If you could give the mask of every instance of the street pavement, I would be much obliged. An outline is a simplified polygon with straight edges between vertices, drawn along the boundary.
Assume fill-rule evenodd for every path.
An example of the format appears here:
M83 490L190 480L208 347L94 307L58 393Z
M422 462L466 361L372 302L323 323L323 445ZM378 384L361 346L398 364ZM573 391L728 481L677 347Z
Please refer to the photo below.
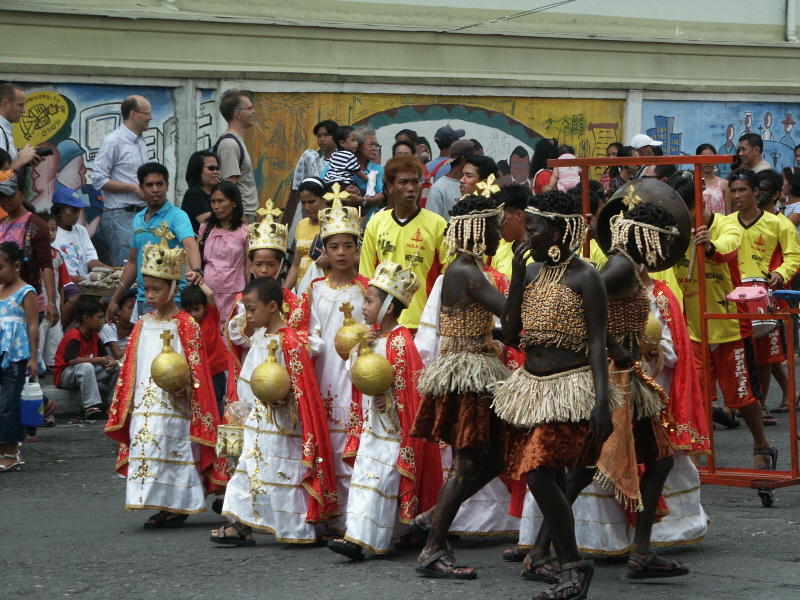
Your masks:
M478 580L466 582L436 581L415 576L416 552L393 552L383 558L371 557L361 563L352 563L326 549L277 544L271 536L256 535L258 546L246 548L224 548L209 542L209 533L222 519L210 511L192 516L177 530L144 530L142 524L154 511L124 511L124 481L113 472L117 446L103 434L103 424L70 424L62 421L56 428L39 430L39 443L23 445L24 470L0 474L0 598L49 599L59 598L144 600L157 599L282 599L376 600L406 598L439 600L504 599L530 598L545 587L519 578L520 565L502 562L502 550L513 546L515 538L466 538L453 543L459 561L479 569ZM712 522L706 539L694 547L665 549L664 555L689 563L692 572L686 577L643 584L626 581L624 561L599 558L590 595L595 600L655 599L800 599L800 488L777 489L773 508L763 508L754 489L703 486L703 504ZM716 430L719 461L730 466L752 466L749 437L743 425L739 430ZM779 426L767 429L770 438L780 449L779 468L789 468L788 415L778 415Z

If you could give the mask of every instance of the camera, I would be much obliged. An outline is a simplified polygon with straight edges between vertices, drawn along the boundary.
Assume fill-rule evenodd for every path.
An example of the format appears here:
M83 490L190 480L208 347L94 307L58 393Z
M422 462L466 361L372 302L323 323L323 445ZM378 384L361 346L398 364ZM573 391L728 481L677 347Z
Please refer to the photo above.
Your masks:
M40 147L35 149L35 154L40 157L45 157L53 155L53 148L50 146Z

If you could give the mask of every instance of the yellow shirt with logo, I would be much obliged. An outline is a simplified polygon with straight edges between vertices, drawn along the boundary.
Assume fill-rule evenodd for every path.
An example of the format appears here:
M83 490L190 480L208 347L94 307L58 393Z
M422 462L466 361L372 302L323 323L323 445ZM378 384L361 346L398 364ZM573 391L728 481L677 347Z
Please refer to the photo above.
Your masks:
M438 277L449 260L444 242L447 223L441 216L425 209L419 208L410 218L403 222L397 221L393 210L385 210L377 213L372 217L367 225L360 257L359 272L369 279L374 275L377 265L386 260L392 261L406 267L418 251L412 270L420 279L420 287L415 294L409 307L402 312L398 320L400 324L410 329L417 329L429 293Z
M741 239L742 229L736 222L720 215L712 215L708 228L711 241L716 252L710 257L706 257L705 266L706 296L706 313L737 313L737 305L732 302L725 302L725 297L736 287L740 285L739 266L737 259ZM672 268L683 293L685 315L691 340L700 342L699 266L699 261L695 264L692 280L687 279L692 245L690 245L684 257ZM734 341L743 338L739 320L709 319L708 324L709 343L716 344Z
M800 267L800 245L796 228L786 217L763 212L754 222L746 226L741 222L738 211L724 218L741 228L741 246L738 255L739 270L742 278L766 278L770 272L778 272L783 278L783 283L788 283L794 276Z

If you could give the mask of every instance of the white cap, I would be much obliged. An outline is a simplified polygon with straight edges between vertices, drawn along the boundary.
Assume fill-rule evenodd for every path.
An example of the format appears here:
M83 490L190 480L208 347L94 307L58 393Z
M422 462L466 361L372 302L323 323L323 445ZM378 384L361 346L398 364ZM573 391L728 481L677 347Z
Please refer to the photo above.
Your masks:
M637 134L631 139L630 146L635 149L639 149L645 146L661 146L662 142L653 139L647 135L643 134Z

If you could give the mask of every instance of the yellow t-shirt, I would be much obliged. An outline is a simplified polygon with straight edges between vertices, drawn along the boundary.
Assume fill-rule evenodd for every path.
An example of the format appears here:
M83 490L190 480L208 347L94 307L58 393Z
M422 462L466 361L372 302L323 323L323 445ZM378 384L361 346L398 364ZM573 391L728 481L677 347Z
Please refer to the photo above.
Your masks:
M297 281L301 282L309 266L313 261L308 256L312 243L320 231L319 223L315 226L310 224L309 218L304 218L298 223L295 233L295 260L300 259L300 263Z
M512 274L512 262L514 254L514 242L507 242L501 239L499 246L494 257L492 257L490 265L496 270L503 274L510 279Z
M419 251L412 270L420 279L420 287L415 294L409 307L403 311L398 320L400 324L410 329L417 329L429 293L445 265L449 260L444 242L446 222L440 215L419 207L412 217L401 223L394 217L394 210L386 210L376 213L367 224L361 251L359 269L360 273L369 279L374 275L377 265L387 259L406 267L419 248Z
M800 245L796 228L786 217L763 212L754 222L747 226L741 224L738 211L724 218L741 228L741 244L738 256L738 264L742 278L765 278L767 273L778 272L783 278L784 283L788 283L800 267Z
M590 248L589 259L597 263L597 268L598 270L602 268L608 260L608 258L605 254L600 247L598 242L594 239L590 239Z
M706 293L706 313L737 313L737 305L732 302L720 304L733 289L740 285L739 264L737 259L743 228L736 222L720 215L712 215L708 230L716 252L705 263ZM700 342L700 319L698 263L695 267L692 280L688 281L688 269L691 253L691 244L684 257L673 269L675 275L683 294L684 310L690 337L694 341ZM714 344L724 343L741 339L742 335L739 320L727 320L709 319L708 324L709 343Z
M680 304L683 305L683 292L680 286L674 271L674 267L663 271L650 273L649 272L650 277L655 280L661 281L667 285L676 297Z

